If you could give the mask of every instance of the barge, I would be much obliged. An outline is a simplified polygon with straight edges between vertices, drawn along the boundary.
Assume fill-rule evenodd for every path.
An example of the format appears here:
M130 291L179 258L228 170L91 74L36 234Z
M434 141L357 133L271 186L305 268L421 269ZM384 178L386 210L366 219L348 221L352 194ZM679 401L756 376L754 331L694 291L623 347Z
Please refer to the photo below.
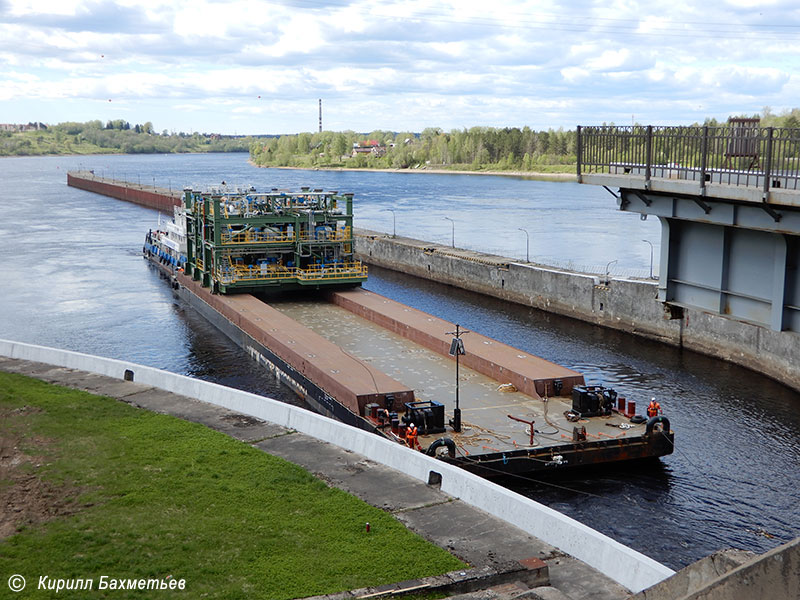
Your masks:
M416 448L485 477L553 472L638 460L651 460L673 452L674 438L667 416L639 416L635 403L602 386L587 385L579 373L472 332L359 287L366 276L366 268L352 260L352 196L319 190L294 193L276 190L260 196L255 190L218 189L205 192L186 190L173 222L148 233L143 252L171 282L176 294L290 386L318 412ZM253 293L289 287L319 290L313 300L270 298L268 303ZM453 404L453 388L461 392Z

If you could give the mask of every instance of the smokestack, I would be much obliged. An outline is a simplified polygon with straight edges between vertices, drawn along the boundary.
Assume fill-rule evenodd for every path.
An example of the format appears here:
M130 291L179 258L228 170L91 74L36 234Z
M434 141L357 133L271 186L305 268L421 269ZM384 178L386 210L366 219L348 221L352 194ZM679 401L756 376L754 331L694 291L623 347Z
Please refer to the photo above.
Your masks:
M322 132L322 99L319 99L319 132Z

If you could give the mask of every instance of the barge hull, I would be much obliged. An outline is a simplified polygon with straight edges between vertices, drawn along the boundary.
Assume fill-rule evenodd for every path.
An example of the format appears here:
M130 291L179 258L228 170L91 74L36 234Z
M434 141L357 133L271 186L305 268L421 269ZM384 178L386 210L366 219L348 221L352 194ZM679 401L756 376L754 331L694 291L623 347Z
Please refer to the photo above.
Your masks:
M307 402L311 408L324 415L371 432L383 433L371 421L362 417L365 405L374 402L385 404L387 396L392 396L398 402L413 402L414 392L376 369L343 352L332 344L252 296L246 295L227 297L212 294L209 289L149 257L162 275L170 279L177 296L187 303L258 362L263 364Z
M156 209L171 214L174 206L180 206L182 201L180 193L161 188L139 185L127 182L117 181L95 176L91 171L67 172L67 185L106 196Z
M534 450L517 450L444 459L484 478L496 478L500 476L551 473L618 464L623 462L653 460L672 453L674 445L674 433L664 431L654 431L647 435L626 439L595 441L584 443L574 443Z

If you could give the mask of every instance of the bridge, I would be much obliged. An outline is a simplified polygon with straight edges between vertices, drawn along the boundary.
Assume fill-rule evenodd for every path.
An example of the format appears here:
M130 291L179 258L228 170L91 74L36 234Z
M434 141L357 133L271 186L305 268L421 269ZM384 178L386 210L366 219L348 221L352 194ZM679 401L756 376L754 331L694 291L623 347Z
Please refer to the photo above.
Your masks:
M671 317L681 317L683 307L693 308L781 331L800 332L800 151L800 129L760 127L757 119L732 119L724 126L663 127L649 126L612 126L578 127L577 150L577 174L579 183L602 185L616 197L620 210L639 213L643 220L652 215L660 219L662 230L658 299L664 303Z

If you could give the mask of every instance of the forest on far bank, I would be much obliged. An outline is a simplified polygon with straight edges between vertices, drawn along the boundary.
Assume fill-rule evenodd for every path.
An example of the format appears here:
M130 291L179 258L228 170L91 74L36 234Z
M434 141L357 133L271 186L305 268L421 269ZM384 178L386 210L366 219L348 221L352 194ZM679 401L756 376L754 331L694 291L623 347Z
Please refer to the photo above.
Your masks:
M265 140L255 139L250 147L251 160L258 165L309 168L376 168L403 169L428 168L477 171L513 171L546 173L575 172L577 130L552 129L537 131L527 127L476 127L445 131L439 128L427 128L420 133L375 130L367 134L350 131L337 132L327 131L278 136ZM761 126L800 128L800 108L775 114L766 106L760 115L742 115L761 119ZM726 124L713 118L694 125L720 126Z
M26 130L10 131L0 131L0 156L30 156L43 155L120 153L124 154L151 153L223 152L246 152L255 138L195 133L156 132L150 122L133 125L122 119L103 123L98 120L83 122L67 122L51 125L33 123L23 126Z
M151 122L133 125L121 119L107 121L67 122L51 125L32 123L25 125L2 125L0 131L0 156L20 156L117 153L121 154L211 152L249 152L253 162L260 166L280 166L310 168L428 168L482 171L511 171L553 173L575 171L577 130L552 129L536 131L528 127L475 127L447 131L432 126L420 132L375 130L369 133L350 131L328 131L282 135L231 136L212 133L157 131ZM762 127L800 128L800 109L796 108L775 114L766 106L760 115L745 115L759 118ZM715 119L707 119L702 125L717 126L726 124Z
M251 158L255 164L262 166L318 167L383 168L399 169L429 167L463 170L510 170L552 172L568 172L574 170L576 141L576 131L552 130L536 132L527 127L501 129L486 127L473 128L446 132L438 128L428 128L417 134L410 132L393 132L377 130L366 134L350 131L338 132L328 131L282 136L265 140L255 140L250 148Z

